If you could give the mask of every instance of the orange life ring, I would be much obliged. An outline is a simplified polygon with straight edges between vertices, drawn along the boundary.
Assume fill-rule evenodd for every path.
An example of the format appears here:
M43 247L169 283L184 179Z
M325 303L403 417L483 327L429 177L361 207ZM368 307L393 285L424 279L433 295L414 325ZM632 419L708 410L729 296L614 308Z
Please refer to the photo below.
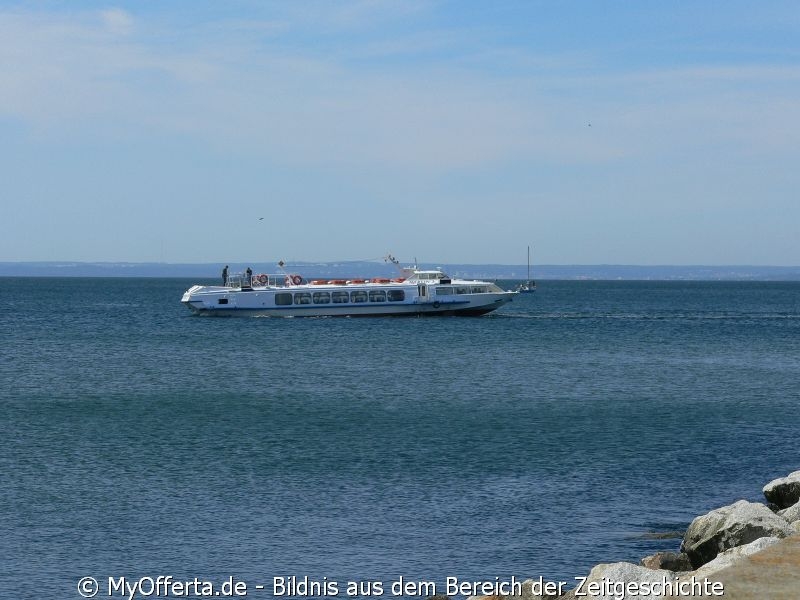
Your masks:
M335 279L337 280L330 280L329 279L328 284L335 285L345 285L347 281L343 280Z
M293 284L296 285L300 285L302 281L302 277L298 275L292 275L291 278Z
M363 279L355 279L348 281L348 283L355 284L361 284L365 283L365 280Z
M265 274L261 274L257 276L257 281L263 286L267 285L268 280L267 276Z
M389 283L390 280L386 278L373 278L372 281L372 283L378 283L380 284Z
M327 284L327 280L312 280L311 283L311 285L323 285Z

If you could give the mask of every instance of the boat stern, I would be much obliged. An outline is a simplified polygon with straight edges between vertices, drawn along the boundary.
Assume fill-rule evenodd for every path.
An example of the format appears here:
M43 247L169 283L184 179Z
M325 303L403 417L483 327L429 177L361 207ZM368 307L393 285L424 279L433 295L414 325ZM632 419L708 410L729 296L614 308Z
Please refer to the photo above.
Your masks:
M194 285L187 290L183 295L180 302L182 303L194 312L200 312L207 309L206 302L207 298L203 299L202 292L208 289L206 286Z

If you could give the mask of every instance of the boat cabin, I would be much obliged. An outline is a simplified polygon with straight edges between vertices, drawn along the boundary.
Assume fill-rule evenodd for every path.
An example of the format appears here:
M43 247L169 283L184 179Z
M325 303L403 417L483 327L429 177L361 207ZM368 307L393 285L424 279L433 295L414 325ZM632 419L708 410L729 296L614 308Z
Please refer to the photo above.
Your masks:
M405 280L410 283L423 283L427 284L442 283L451 283L451 277L440 270L417 270Z

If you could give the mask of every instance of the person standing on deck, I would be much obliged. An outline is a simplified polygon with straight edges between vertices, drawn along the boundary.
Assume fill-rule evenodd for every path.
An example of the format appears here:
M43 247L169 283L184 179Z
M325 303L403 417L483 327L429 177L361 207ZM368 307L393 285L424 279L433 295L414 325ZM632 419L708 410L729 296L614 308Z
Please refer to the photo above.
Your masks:
M228 278L228 265L227 265L222 269L222 274L223 286L227 286Z
M247 285L252 285L252 270L249 266L246 271L246 281Z

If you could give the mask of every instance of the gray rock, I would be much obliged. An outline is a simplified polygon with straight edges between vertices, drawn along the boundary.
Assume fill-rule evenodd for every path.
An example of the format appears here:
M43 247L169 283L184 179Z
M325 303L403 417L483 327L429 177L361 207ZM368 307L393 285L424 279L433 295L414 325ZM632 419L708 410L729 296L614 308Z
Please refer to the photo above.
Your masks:
M762 537L748 544L730 549L718 554L716 558L698 569L694 574L698 579L710 577L711 575L731 566L745 557L758 552L780 541L778 537Z
M794 523L800 520L800 502L797 502L792 506L786 509L779 511L778 514L780 515L790 523Z
M717 509L694 519L688 529L680 549L686 553L695 569L712 560L721 552L734 547L744 545L763 537L785 537L793 532L785 519L769 510L765 505L741 500L733 504Z
M620 597L613 587L607 590L599 590L609 592L598 595L587 594L589 583L606 581L611 585L622 585L632 582L662 582L664 578L671 581L677 576L672 571L664 570L655 570L625 562L600 564L594 567L587 577L586 584L581 591L585 595L579 596L575 593L579 590L572 590L558 600L571 600L575 598L590 598L594 600L615 600ZM662 598L662 595L652 593L648 595L639 594L635 598ZM632 597L626 594L626 598Z
M793 534L800 534L800 520L798 520L790 524L790 526L793 532Z
M559 582L548 582L541 578L538 580L528 579L522 582L522 591L521 595L512 594L506 597L507 600L548 600L555 599L560 597L557 593L551 594L542 593L547 590L557 591L559 588ZM562 585L562 591L564 589Z
M777 505L782 509L789 508L800 500L800 471L794 471L786 477L773 480L763 488L763 492L767 500Z
M687 554L683 553L665 552L659 552L644 558L640 561L641 566L651 569L660 570L667 570L676 572L687 571L692 571L692 566Z

